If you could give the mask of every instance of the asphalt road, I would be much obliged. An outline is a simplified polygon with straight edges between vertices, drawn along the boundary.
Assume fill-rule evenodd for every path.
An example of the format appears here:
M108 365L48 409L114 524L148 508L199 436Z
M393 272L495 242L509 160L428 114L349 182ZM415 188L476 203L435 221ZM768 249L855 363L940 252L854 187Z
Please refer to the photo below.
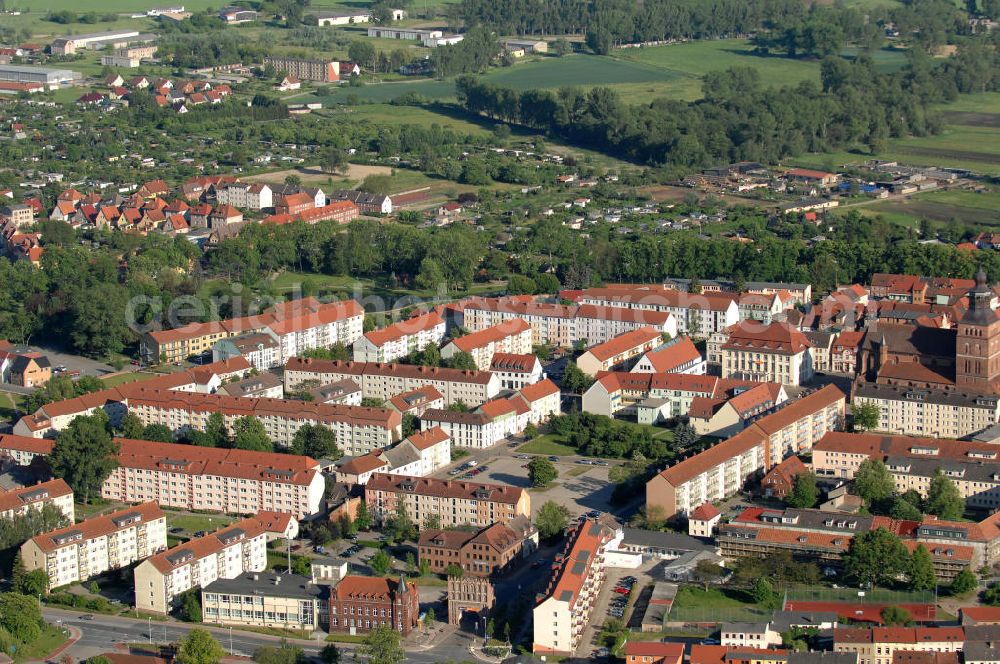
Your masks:
M260 635L202 624L184 624L173 622L161 622L95 614L92 620L83 619L81 613L59 609L45 608L42 613L48 622L79 628L83 636L72 646L72 651L93 653L111 651L119 643L148 643L150 639L150 625L152 629L152 642L161 644L180 641L190 629L201 628L210 630L226 650L238 655L252 656L255 650L263 646L273 646L281 642L279 638ZM408 650L406 661L421 664L433 664L447 659L459 661L473 659L468 650L468 639L461 635L451 635L428 650ZM326 642L309 642L294 640L295 645L302 646L307 655L317 655ZM343 650L354 650L355 644L336 644Z

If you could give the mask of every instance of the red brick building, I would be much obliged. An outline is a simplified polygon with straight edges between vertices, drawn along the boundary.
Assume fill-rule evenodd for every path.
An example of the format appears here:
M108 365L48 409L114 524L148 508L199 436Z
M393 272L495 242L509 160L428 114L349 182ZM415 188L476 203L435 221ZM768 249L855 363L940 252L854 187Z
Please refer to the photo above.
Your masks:
M773 468L762 478L760 489L763 496L783 499L788 496L794 485L795 477L809 470L797 456L791 456Z
M331 590L329 602L329 632L334 633L364 634L381 625L391 627L405 636L417 626L419 613L419 599L416 585L405 581L402 577L398 580L376 577L346 576Z
M485 577L508 570L522 554L525 543L534 531L526 519L520 518L511 523L514 528L504 524L496 523L477 532L451 531L432 529L421 532L418 547L420 561L428 560L432 572L443 573L453 564L459 565L467 575Z

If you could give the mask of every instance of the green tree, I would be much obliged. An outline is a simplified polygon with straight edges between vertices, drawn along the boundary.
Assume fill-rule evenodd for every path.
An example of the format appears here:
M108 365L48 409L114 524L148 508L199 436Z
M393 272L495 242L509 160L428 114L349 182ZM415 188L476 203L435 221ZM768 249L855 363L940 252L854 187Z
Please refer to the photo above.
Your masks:
M464 575L464 568L456 563L450 563L446 569L446 576L453 578L462 578Z
M27 572L16 581L15 590L22 594L36 596L46 593L49 585L49 576L43 569L36 569Z
M372 521L370 513L365 502L361 501L358 507L357 513L354 520L354 524L359 531L366 531L370 529L372 524Z
M257 418L250 416L244 416L236 420L233 427L234 431L233 446L237 449L272 452L273 444L269 438L263 425Z
M511 274L508 279L507 288L508 293L514 295L520 295L524 294L529 295L536 293L537 286L534 280L527 276L519 274Z
M425 622L428 627L432 626L436 620L436 613L433 607L429 607L425 614Z
M405 660L405 652L401 644L401 635L392 627L385 625L380 625L372 630L358 649L359 654L363 657L366 664L399 664Z
M426 257L421 261L418 273L415 279L415 285L420 289L431 292L436 292L440 286L444 286L444 290L449 290L443 269L440 263L436 260L430 257Z
M756 603L761 605L770 606L775 600L777 596L773 586L768 579L764 577L760 577L755 582L751 589L750 594Z
M342 148L336 147L329 147L323 152L322 169L326 172L335 173L345 167L348 163L347 153Z
M541 456L536 456L528 463L528 469L529 479L534 487L546 486L554 481L558 476L558 472L553 463L546 458Z
M209 415L206 421L205 431L212 447L227 448L231 446L231 442L222 413L214 412Z
M955 520L961 518L964 512L965 502L958 488L954 482L944 475L939 467L935 472L929 486L926 507L927 512L935 515L945 520Z
M895 482L882 460L875 458L870 458L862 462L855 474L854 483L855 492L869 504L876 501L883 500L892 496L895 490Z
M331 429L323 425L318 425L305 424L297 430L292 442L291 449L294 454L306 455L315 459L330 459L335 460L341 458L343 454L336 444L336 436Z
M562 534L566 529L569 524L571 517L569 511L566 507L550 500L542 505L536 518L536 526L542 539L551 539Z
M937 584L932 557L923 544L919 544L913 553L910 559L910 568L909 572L910 586L913 590L929 590L935 588Z
M923 517L921 510L910 502L898 496L893 498L892 504L889 511L889 515L894 519L900 520L921 521Z
M176 659L181 664L219 664L226 654L223 648L210 632L204 629L197 628L191 630L179 644Z
M529 441L534 439L538 437L539 433L538 428L534 424L530 423L524 428L523 434L524 438Z
M444 362L445 366L456 369L473 371L478 370L475 360L471 354L461 350L453 355Z
M395 512L386 525L386 530L396 542L400 542L416 538L416 527L409 515L405 505L402 501L398 501Z
M855 430L867 431L868 430L877 429L879 425L880 413L878 406L872 403L862 403L860 404L852 404L853 421Z
M419 419L411 413L404 413L402 419L402 436L405 438L411 436L419 431Z
M557 56L563 57L572 51L572 47L570 43L567 39L560 37L553 42L553 49Z
M0 628L4 629L15 639L23 643L31 643L41 636L42 618L40 606L36 597L14 593L0 593Z
M200 589L194 588L183 592L178 599L179 608L178 617L182 620L187 622L198 623L202 622L202 610L200 600Z
M954 578L950 586L950 591L952 595L959 596L969 593L975 589L978 585L978 579L968 568L964 568Z
M983 603L992 606L1000 606L1000 582L992 582L983 593L982 596Z
M376 49L370 41L358 39L351 42L348 48L348 56L352 62L359 64L363 68L369 69L373 68L376 55Z
M123 417L119 431L121 437L131 439L141 439L143 434L144 428L142 423L138 416L130 412Z
M370 561L370 565L373 571L376 575L383 576L389 574L392 569L392 558L383 550L379 550Z
M585 392L593 383L593 379L586 374L573 362L569 362L566 366L562 380L562 386L566 391L577 394Z
M174 441L173 432L168 426L156 423L151 423L143 428L140 438L144 440L169 443Z
M883 622L886 626L909 626L914 624L912 616L906 609L898 606L888 606L882 610L881 615Z
M92 495L98 496L104 481L118 465L117 455L119 447L113 440L107 429L107 417L101 410L92 415L76 417L65 430L60 433L54 445L49 460L54 476L65 480L82 502L87 503Z
M319 654L321 661L325 664L340 664L341 653L339 649L335 643L329 643L322 648Z
M282 640L279 646L264 646L257 649L254 653L253 660L259 664L304 664L309 661L301 647L290 644L286 641Z
M816 477L814 473L807 471L795 476L792 489L788 496L786 501L790 506L800 508L810 508L814 507L819 497L819 491L816 484Z
M859 534L852 538L848 551L844 557L844 565L847 574L863 583L875 585L885 585L910 570L910 557L900 539L882 526L877 529Z

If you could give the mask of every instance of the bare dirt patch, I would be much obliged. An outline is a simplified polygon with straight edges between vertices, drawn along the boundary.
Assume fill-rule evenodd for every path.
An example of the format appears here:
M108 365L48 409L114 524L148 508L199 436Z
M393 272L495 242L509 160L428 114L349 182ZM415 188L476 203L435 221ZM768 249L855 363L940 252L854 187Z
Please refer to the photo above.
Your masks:
M1000 114L962 111L946 111L941 114L946 123L951 124L978 127L983 127L1000 128Z

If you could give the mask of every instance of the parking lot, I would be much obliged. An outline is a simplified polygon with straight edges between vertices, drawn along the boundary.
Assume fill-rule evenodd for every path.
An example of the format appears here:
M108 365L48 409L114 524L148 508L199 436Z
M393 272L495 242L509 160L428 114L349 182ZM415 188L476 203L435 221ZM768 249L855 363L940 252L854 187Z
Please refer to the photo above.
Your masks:
M594 651L602 647L598 638L602 626L608 620L614 619L631 626L631 618L637 599L645 586L652 582L650 571L661 562L657 560L647 560L637 569L607 568L605 581L595 601L594 609L589 624L586 629L577 652L577 656L595 656Z
M606 512L611 510L610 500L614 487L608 478L609 469L620 462L616 460L588 459L577 456L552 456L552 460L560 476L552 486L541 490L531 490L533 516L545 501L551 500L568 507L573 516L578 516L592 510ZM449 467L438 472L435 478L503 484L530 489L527 465L535 455L520 454L511 445L499 445L486 450L474 450L470 456L459 459Z

